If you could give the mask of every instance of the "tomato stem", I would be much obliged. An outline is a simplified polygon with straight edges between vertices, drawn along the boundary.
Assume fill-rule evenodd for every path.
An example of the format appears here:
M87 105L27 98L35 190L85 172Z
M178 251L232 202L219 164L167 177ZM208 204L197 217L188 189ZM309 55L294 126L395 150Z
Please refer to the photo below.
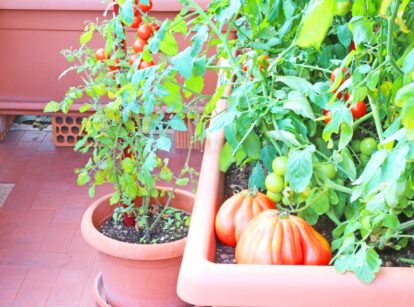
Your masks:
M370 96L370 95L367 96L371 107L371 108L374 119L374 122L376 127L377 133L380 141L381 143L384 139L383 135L383 131L378 108L377 103L372 100Z
M388 27L387 48L387 59L390 63L394 69L400 76L404 76L403 72L398 66L395 61L393 57L392 51L393 51L392 45L393 39L393 30L396 17L397 17L398 9L401 3L401 0L397 0L395 3L395 6L391 16L388 20Z

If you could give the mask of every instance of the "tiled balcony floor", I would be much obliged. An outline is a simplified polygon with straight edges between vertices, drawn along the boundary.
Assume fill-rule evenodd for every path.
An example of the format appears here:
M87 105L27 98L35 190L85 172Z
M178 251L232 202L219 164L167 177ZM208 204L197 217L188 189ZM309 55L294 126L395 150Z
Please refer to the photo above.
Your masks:
M92 281L100 270L100 266L96 251L88 246L81 236L79 225L83 212L92 201L88 196L86 188L77 186L74 169L83 165L87 158L69 148L54 148L50 132L32 131L10 131L0 146L0 183L11 183L15 185L0 211L0 307L13 306L19 307L62 306L96 306L92 294ZM170 161L170 165L180 167L184 160L184 153L173 152L174 164ZM193 164L199 166L202 155L199 151L193 153ZM97 198L111 191L110 187L106 186L97 190Z

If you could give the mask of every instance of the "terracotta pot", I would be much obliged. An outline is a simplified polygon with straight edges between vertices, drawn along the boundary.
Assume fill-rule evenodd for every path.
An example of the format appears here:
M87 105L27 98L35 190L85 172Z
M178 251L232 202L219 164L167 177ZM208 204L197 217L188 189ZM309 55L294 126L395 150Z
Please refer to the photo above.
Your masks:
M90 245L98 250L102 266L103 291L107 301L112 306L120 306L124 307L133 306L186 306L184 302L180 300L176 293L176 283L186 240L185 238L174 242L152 245L124 243L107 237L96 229L112 216L114 206L109 205L110 194L98 200L89 207L82 218L81 227L83 236ZM194 200L194 194L176 189L174 198L171 202L171 206L191 213ZM169 192L171 188L158 188ZM98 302L102 299L97 297ZM101 301L100 305L105 306Z
M224 139L223 131L208 135L204 155L188 238L179 277L177 290L180 297L184 300L195 305L204 306L304 306L308 307L335 306L414 306L414 268L382 268L375 281L369 285L363 284L353 273L340 274L331 266L252 265L218 264L214 262L216 247L216 241L214 227L215 215L223 197L223 174L219 170L219 155ZM218 107L222 109L224 105L223 100Z

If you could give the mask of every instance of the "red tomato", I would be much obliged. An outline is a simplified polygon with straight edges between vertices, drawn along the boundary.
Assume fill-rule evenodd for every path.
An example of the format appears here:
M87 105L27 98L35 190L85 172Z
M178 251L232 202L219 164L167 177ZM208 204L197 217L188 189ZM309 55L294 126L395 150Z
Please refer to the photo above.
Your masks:
M352 41L349 47L349 51L351 51L356 50L356 49L354 41Z
M131 28L138 29L138 28L142 21L142 18L139 16L135 16L131 25Z
M269 56L267 55L263 55L265 56L260 57L258 63L259 61L259 66L260 70L266 70L264 69L268 67L268 62Z
M248 224L237 243L235 254L235 259L238 264L261 264L284 265L328 265L332 256L329 242L309 224L301 218L293 215L287 216L273 209L274 210L265 210L253 218Z
M118 65L111 65L109 66L110 70L114 71L112 70L119 70L120 68L120 66ZM118 64L119 63L119 59L117 58L113 61Z
M136 223L135 216L132 214L124 213L123 222L124 220L124 225L127 227L134 227Z
M132 65L137 61L137 55L133 54L135 55L131 55L128 60L129 65L133 66Z
M340 69L338 66L337 68L332 71L330 78L332 82L335 82L336 79ZM344 67L342 71L343 73L343 80L349 77L349 73L347 69L345 68Z
M157 31L161 28L160 27L157 23L154 22L149 24L153 30L153 32Z
M145 5L140 2L139 1L138 5L141 11L145 13L151 10L152 8L152 2L153 1L149 0L149 5Z
M348 92L345 92L344 96L344 100L347 101L349 100L350 96Z
M95 58L100 61L108 59L107 58L107 56L105 54L105 50L104 48L100 48L95 51Z
M359 102L353 106L352 105L351 109L350 109L354 118L354 119L358 119L362 117L366 114L367 108L366 104L362 101L360 102Z
M323 111L323 115L327 117L324 120L325 124L328 124L331 120L331 112L328 110L324 109Z
M138 37L142 39L143 40L147 40L151 37L152 33L152 28L151 26L147 24L144 24L138 27L137 32Z
M137 53L141 52L143 51L145 46L147 42L146 40L143 40L139 38L138 39L134 41L133 46L133 50Z
M251 219L263 211L275 208L275 204L264 194L259 192L255 193L244 189L242 192L236 194L225 201L220 208L216 216L215 223L215 229L217 237L222 243L231 246L235 246L239 238Z
M144 61L142 61L139 65L139 69L145 69L154 65L153 61L148 61L150 62Z

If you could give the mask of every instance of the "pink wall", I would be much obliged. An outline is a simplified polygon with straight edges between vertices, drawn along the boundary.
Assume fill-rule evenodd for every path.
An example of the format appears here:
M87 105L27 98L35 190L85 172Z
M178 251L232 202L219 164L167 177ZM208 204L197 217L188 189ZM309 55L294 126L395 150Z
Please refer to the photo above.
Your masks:
M75 73L70 73L58 82L58 77L69 65L61 55L60 50L71 47L79 48L79 37L84 27L84 20L94 20L98 17L102 19L102 11L105 7L99 0L0 0L0 103L13 102L47 102L51 100L61 100L68 87L79 84L79 80ZM154 11L152 15L160 19L174 16L178 10L178 0L154 0ZM216 83L215 75L210 75L206 91L211 91ZM208 0L199 0L200 5L205 6ZM100 46L99 42L95 41L95 46Z

